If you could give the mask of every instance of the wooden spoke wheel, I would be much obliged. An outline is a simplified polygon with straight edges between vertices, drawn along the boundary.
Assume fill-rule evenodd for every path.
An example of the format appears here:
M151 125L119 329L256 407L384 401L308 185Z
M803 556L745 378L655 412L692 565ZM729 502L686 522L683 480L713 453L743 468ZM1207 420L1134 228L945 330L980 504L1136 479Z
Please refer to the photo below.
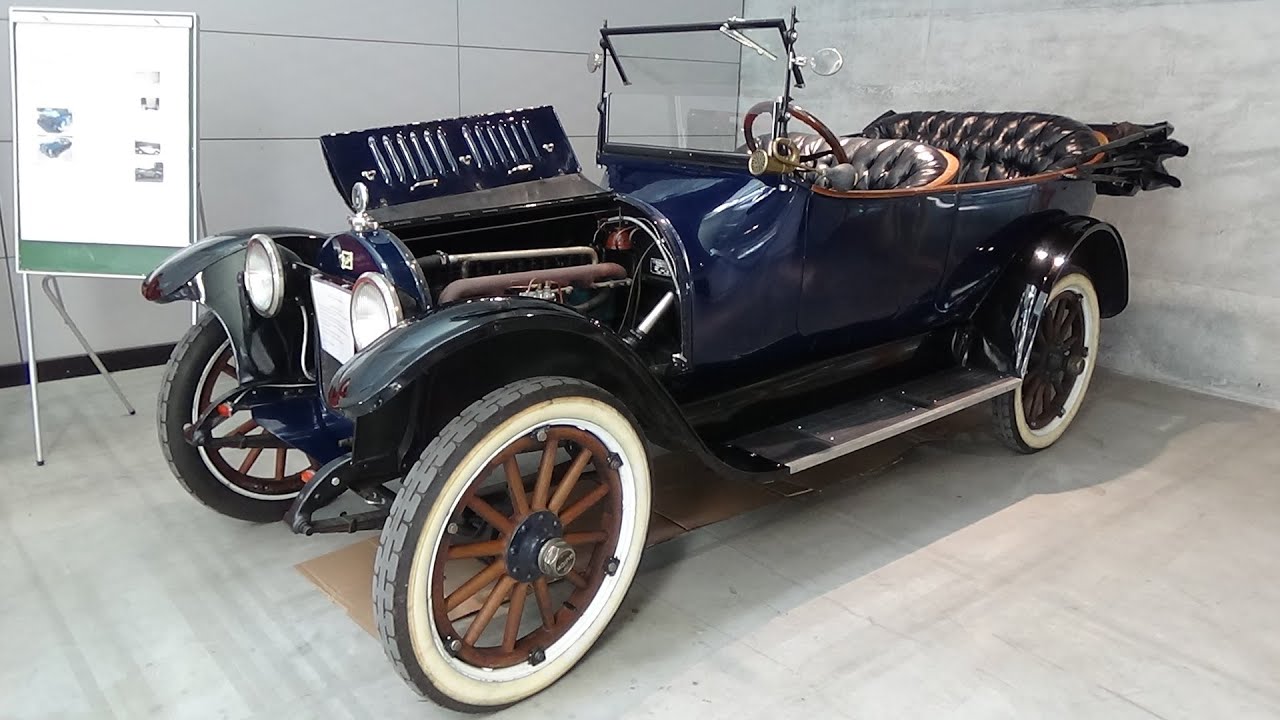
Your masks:
M249 412L241 411L218 421L211 432L215 443L244 438L251 447L241 448L219 445L199 449L214 474L230 488L251 498L269 500L295 497L304 484L303 471L319 468L305 453L288 445L260 427ZM208 410L214 397L239 385L230 342L226 342L202 374L201 384L192 407L192 422Z
M469 513L485 521L497 537L490 540L457 541L451 534L439 545L437 565L447 569L432 576L432 604L437 630L458 658L479 668L500 668L533 661L577 622L609 573L617 571L616 549L620 527L622 493L616 470L609 466L610 452L589 432L572 426L552 426L536 431L544 440L525 438L512 442L480 473L482 478L501 468L504 478L500 499L479 494L484 483L474 482L464 495L453 524L464 522ZM446 589L450 560L483 559L484 565L464 565L461 581L450 593ZM479 612L456 621L449 614L477 596L489 588ZM529 483L521 473L520 461L529 455L537 456L537 472ZM565 453L565 445L578 447L571 460L557 466L556 458ZM530 595L537 610L528 619L523 611ZM566 580L562 594L551 584ZM494 622L500 609L506 620Z
M212 431L213 444L196 446L187 441L186 428L208 410L214 399L238 385L233 355L225 330L212 314L205 314L176 346L165 373L159 398L158 425L161 446L174 474L186 490L203 503L225 515L255 522L280 520L303 485L302 473L316 464L302 452L290 447L259 426L247 410L220 417Z
M1053 286L1033 338L1022 383L1015 391L993 401L993 416L996 433L1006 445L1019 452L1029 453L1044 449L1058 440L1072 421L1083 402L1096 362L1100 321L1098 297L1090 278L1082 271L1074 269L1064 274Z
M447 707L470 711L491 710L518 701L547 687L577 663L612 619L635 574L647 530L650 498L647 451L631 419L617 400L593 385L565 378L537 378L511 384L474 403L441 431L407 477L383 532L375 569L375 614L387 654L414 688Z
M1043 429L1066 413L1066 404L1073 388L1086 367L1090 350L1085 343L1085 311L1083 298L1075 292L1064 292L1055 297L1046 307L1032 346L1022 396L1023 411L1029 428L1036 431Z

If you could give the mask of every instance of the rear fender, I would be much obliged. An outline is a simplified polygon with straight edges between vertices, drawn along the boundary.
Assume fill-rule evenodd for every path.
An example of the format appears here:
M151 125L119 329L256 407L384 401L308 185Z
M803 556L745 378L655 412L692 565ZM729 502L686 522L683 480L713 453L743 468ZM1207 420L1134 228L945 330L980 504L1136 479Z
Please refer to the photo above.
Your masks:
M1020 376L1024 375L1032 341L1053 286L1071 266L1079 267L1088 272L1098 293L1101 317L1114 317L1127 306L1129 290L1127 258L1121 236L1111 224L1085 216L1068 216L1043 229L1017 253L994 285L974 317L975 333L965 352L965 362Z
M327 397L330 406L356 421L357 454L388 456L401 453L401 469L452 418L473 401L498 387L523 378L545 375L564 375L592 382L619 398L631 411L649 439L669 449L691 450L709 464L721 464L706 448L662 383L658 380L632 348L606 326L561 305L523 296L472 300L448 305L393 329L343 366L331 380ZM365 425L402 429L396 433L364 433ZM373 447L375 437L381 436L382 447ZM370 440L362 452L359 440ZM412 402L403 401L408 395L418 399ZM418 433L411 441L404 434Z

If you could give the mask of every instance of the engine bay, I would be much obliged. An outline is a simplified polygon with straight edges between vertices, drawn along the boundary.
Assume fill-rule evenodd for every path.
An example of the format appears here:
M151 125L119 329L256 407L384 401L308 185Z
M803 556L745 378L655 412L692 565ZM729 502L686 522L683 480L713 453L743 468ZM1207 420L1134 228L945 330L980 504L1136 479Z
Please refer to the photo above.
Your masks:
M492 297L526 297L564 305L609 327L655 363L669 362L672 355L680 351L679 321L674 282L656 228L647 219L629 214L613 200L592 199L579 200L576 207L532 208L505 213L501 223L491 215L456 218L418 226L403 224L394 230L416 258L435 305Z

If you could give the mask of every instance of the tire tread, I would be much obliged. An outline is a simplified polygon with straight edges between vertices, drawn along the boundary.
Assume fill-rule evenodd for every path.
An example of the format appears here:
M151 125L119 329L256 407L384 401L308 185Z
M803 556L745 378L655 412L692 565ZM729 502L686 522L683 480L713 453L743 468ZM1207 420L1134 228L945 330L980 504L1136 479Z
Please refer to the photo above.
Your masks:
M402 563L411 563L415 546L408 540L422 502L432 502L439 491L437 479L458 450L502 410L531 396L566 387L598 389L582 381L563 377L537 377L515 382L492 391L470 405L445 425L429 443L406 476L405 484L398 494L382 533L374 564L373 593L374 617L378 635L388 658L400 676L421 695L446 708L464 712L493 712L509 706L475 706L459 702L435 688L427 681L419 682L405 661L404 654L413 652L408 639L399 637L395 609L397 603L405 601L407 593L404 587Z
M219 320L211 313L205 313L188 331L176 345L167 364L161 383L157 405L157 430L162 453L172 473L184 490L202 504L220 514L249 522L261 523L281 520L293 499L272 501L255 499L239 495L222 484L197 456L192 462L192 470L186 473L180 468L171 437L175 435L169 415L174 398L176 384L190 380L189 374L201 372L208 360L206 345L213 345L215 352L221 348L226 336ZM181 450L199 452L184 443Z
M1039 448L1029 445L1023 438L1018 429L1016 399L1016 392L1010 392L991 400L991 420L992 432L1001 443L1013 452L1020 454L1034 454L1048 448ZM1064 278L1074 274L1082 275L1092 286L1092 279L1088 272L1076 265L1068 265L1059 276Z

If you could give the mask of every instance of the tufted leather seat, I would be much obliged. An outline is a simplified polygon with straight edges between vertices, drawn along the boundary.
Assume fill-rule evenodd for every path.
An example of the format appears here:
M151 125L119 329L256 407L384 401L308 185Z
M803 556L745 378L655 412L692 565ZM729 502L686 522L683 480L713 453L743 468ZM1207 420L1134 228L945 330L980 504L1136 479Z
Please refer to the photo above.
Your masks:
M992 113L924 111L907 113L887 113L868 125L862 134L869 138L890 138L910 140L943 149L958 157L961 165L955 183L971 183L1022 178L1068 167L1101 143L1088 126L1065 117L1039 113Z
M849 159L849 163L835 165L833 156L827 155L816 160L814 164L818 172L817 185L841 191L892 190L918 188L948 182L955 169L946 154L924 144L907 140L875 139L860 137L850 137L841 139L841 144ZM790 133L789 137L795 142L802 157L829 151L829 145L817 134Z

